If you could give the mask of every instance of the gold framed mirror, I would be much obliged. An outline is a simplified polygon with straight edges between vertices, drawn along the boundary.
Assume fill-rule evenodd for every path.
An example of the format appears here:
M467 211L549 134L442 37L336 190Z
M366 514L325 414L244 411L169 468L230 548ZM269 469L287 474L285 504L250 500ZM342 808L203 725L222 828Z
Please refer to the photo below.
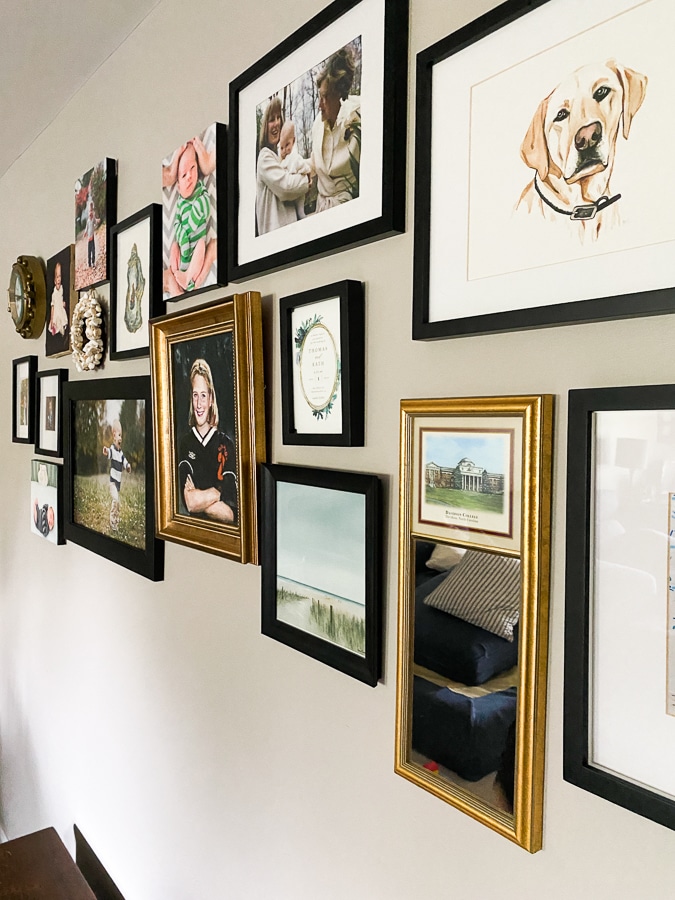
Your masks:
M395 771L533 853L541 848L547 663L553 397L549 395L401 401L400 438L399 612Z
M35 339L39 337L44 327L46 318L46 292L45 277L42 262L35 256L21 255L12 266L8 291L8 311L11 316L17 332L23 339Z

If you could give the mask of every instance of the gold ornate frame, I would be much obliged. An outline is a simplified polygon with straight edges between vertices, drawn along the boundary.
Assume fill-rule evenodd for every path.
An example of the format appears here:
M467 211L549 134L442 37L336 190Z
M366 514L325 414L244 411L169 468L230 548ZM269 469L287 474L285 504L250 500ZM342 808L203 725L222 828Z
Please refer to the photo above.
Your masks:
M395 771L533 853L541 848L542 838L548 620L553 397L549 395L401 401L400 426L399 620ZM522 434L522 461L520 485L514 485L514 495L518 493L522 526L519 551L504 550L504 554L521 558L521 597L517 681L515 772L512 814L495 806L462 785L442 777L413 759L412 741L415 605L415 539L427 537L414 531L413 479L419 476L414 468L416 423L421 419L449 427L460 418L462 422L475 419L477 428L497 420L512 419ZM470 545L459 536L450 538L434 537L436 543L463 547ZM496 552L490 542L480 549Z
M46 313L46 290L45 277L42 262L36 257L28 255L23 255L18 257L12 268L8 293L9 297L7 309L11 316L18 334L25 339L39 339L45 325ZM21 287L21 292L17 295L12 287L18 282Z
M150 321L150 344L153 394L153 418L156 452L157 535L165 538L242 562L258 564L257 466L265 460L265 430L261 306L260 293L247 292L179 313L160 317ZM238 498L238 518L236 523L228 524L191 516L179 509L177 482L176 436L182 417L175 409L176 390L172 360L173 347L182 342L194 342L229 333L232 337L233 397L233 433L231 437L236 447Z

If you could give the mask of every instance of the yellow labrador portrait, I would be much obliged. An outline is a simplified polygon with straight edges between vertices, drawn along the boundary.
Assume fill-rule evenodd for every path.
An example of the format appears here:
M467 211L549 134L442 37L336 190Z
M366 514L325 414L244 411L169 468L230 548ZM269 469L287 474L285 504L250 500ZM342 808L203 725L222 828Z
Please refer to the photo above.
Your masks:
M521 159L536 173L521 195L516 206L551 221L567 220L580 230L580 238L597 237L601 231L620 222L620 193L613 193L610 183L619 135L628 140L633 118L644 101L648 77L609 59L605 64L586 65L569 75L539 104L521 145Z

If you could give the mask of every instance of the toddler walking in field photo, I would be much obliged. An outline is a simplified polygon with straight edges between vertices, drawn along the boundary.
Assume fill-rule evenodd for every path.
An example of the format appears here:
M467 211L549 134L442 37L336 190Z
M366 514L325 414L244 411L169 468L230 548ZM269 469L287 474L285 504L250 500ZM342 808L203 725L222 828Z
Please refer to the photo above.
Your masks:
M120 506L119 497L121 488L122 472L131 472L131 466L121 449L122 439L122 429L119 420L114 420L112 427L112 445L103 447L103 454L110 459L110 493L111 497L110 524L112 531L118 531L120 518Z

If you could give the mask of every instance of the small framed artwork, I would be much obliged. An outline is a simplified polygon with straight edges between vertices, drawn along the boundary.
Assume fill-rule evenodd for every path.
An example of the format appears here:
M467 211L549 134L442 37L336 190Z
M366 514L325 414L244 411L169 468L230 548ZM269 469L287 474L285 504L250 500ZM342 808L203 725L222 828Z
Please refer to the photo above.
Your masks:
M75 183L75 264L74 285L76 291L82 291L107 282L110 278L110 265L108 252L109 234L110 227L115 224L117 212L117 160L105 158L82 175Z
M675 305L671 263L675 244L675 221L652 186L669 180L669 162L663 154L648 168L643 164L669 102L672 79L672 46L661 25L670 10L668 0L608 0L570 16L567 0L509 0L417 55L415 240L413 290L413 339L431 339L673 312Z
M336 0L230 84L230 163L228 251L229 275L234 281L404 231L405 213L408 25L408 0ZM362 125L367 131L362 143Z
M54 256L47 260L47 322L45 344L46 357L59 357L70 353L71 321L72 313L77 299L74 289L74 259L75 247L71 244Z
M245 563L258 563L258 466L265 458L264 391L262 348L261 299L258 293L237 294L222 301L153 320L150 324L154 425L157 450L156 472L158 524L157 533L163 537Z
M470 398L468 400L444 401L428 401L428 413L421 412L411 419L412 437L412 455L409 462L412 474L411 535L428 540L449 540L486 549L498 549L514 555L520 552L522 514L521 510L523 435L524 422L522 404L509 398L489 398L485 400Z
M280 465L265 465L262 470L263 499L262 552L262 633L372 686L377 684L381 670L381 483L376 475Z
M82 546L153 581L162 581L164 574L164 543L155 537L154 470L156 466L153 445L150 378L145 376L126 378L68 382L63 384L64 454L66 475L64 531L66 539Z
M30 527L31 533L44 538L51 543L59 545L65 543L65 538L63 532L63 490L62 465L35 459L31 461L31 476Z
M36 421L35 452L49 456L62 457L62 426L61 417L63 385L68 379L68 370L64 368L38 372L36 376Z
M226 194L226 126L219 123L213 123L203 132L189 139L162 160L163 273L163 293L165 300L178 300L227 283L227 255L225 237L218 241L218 228L225 236Z
M564 727L564 778L577 786L669 828L675 829L675 779L672 762L675 751L675 478L675 385L663 385L572 390L569 394L568 443Z
M134 358L149 355L149 319L165 313L165 304L162 298L160 275L161 243L161 205L152 204L110 228L110 234L112 258L110 300L110 360Z
M35 407L35 379L37 368L37 356L31 355L13 360L12 377L12 441L18 443L34 443Z
M362 446L364 441L364 303L362 283L347 280L280 299L283 440L285 444L348 446Z

